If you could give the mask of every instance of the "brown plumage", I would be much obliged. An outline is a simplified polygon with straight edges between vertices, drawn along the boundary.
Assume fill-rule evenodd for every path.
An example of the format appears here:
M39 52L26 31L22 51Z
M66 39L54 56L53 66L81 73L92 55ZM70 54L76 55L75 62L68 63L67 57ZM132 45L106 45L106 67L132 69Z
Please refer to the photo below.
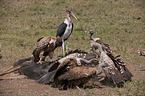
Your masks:
M100 38L99 41L93 41L96 40L92 38L94 37L90 36L91 38L90 37L91 43L91 48L93 51L93 52L98 54L100 58L99 71L98 70L97 74L101 74L103 69L105 71L103 72L107 75L105 76L112 81L114 82L112 83L119 85L117 86L122 86L123 82L128 81L130 81L132 76L133 76L130 71L129 71L124 63L124 62L121 61L119 57L121 55L116 56L112 55L112 52L108 44L104 43L103 44ZM92 31L89 33L93 33Z
M80 50L78 52L81 52L79 53L76 52L78 51L76 50L69 52L72 53L63 58L56 60L52 62L46 61L42 61L42 64L38 64L35 62L33 57L28 58L19 60L16 63L15 61L14 67L4 72L0 73L0 75L2 75L10 73L18 70L18 73L22 75L27 76L27 78L35 79L37 83L50 84L55 87L57 87L61 89L73 88L77 86L85 86L85 85L96 73L96 69L95 67L91 67L83 66L89 63L91 64L93 60L94 61L98 60L96 59L89 58L91 59L91 61L89 60L84 59L84 57L85 59L84 54L88 53L87 54L90 56L94 58L97 57L86 52L84 52ZM82 63L80 64L79 65L77 60L79 58L76 56L81 56L82 53L83 58L78 60ZM1 77L0 79L5 79ZM9 77L10 78L12 79L13 78ZM7 79L9 79L8 78L4 78ZM86 56L88 59L87 55Z
M17 61L14 63L14 67L10 69L0 73L0 76L11 73L12 72L16 71L23 67L31 65L35 64L34 63L34 58L32 57L28 57L30 58L21 59Z
M91 43L95 43L94 42L101 44L101 45L103 49L103 51L106 51L111 53L112 52L109 46L110 45L104 42L99 38L94 38L94 32L95 31L91 30L87 33L91 35L90 36ZM98 50L94 50L92 51L96 51Z
M18 71L19 74L27 76L28 78L35 79L35 80L40 78L42 76L48 72L49 69L50 71L54 69L56 65L57 66L59 63L58 64L57 60L52 62L47 61L43 61L42 64L38 64L34 62L34 58L32 57L28 58L27 58L19 60L14 63L14 66L15 67L11 68L10 69L0 73L0 76L11 73L12 72ZM8 79L10 78L5 78Z
M37 80L37 82L45 84L49 83L50 84L54 87L57 87L61 89L76 88L74 87L78 86L80 87L85 85L96 73L96 68L92 67L80 66L77 65L77 61L74 59L66 59L63 64L60 64L57 69L47 73L48 74L43 75L40 79Z
M97 58L95 57L97 56L93 57L94 53L93 55L86 52L84 52L81 50L77 50L79 49L69 52L71 54L69 54L65 57L60 59L59 61L58 59L58 62L62 62L61 63L56 70L55 70L51 72L49 72L44 75L39 79L36 81L39 83L48 84L52 84L52 86L57 87L59 87L61 89L73 88L77 86L85 86L85 85L96 73L96 68L94 67L88 67L87 64L90 63L94 63L92 62L96 61L94 62L98 64L98 61L96 62L97 59L93 59L91 58L92 61L86 61L88 60L81 58L83 59L80 59L81 64L79 64L77 60L78 58L77 56L83 55L82 56L87 53L90 56L94 58ZM88 58L87 54L86 57Z
M145 52L141 51L137 52L141 55L139 56L145 56Z
M48 55L51 59L53 58L54 50L59 46L57 45L61 45L58 43L61 43L61 39L58 35L58 37L54 37L48 36L46 37L41 37L41 38L37 40L37 45L32 54L33 54L34 58L34 62L38 62L41 63L41 61L45 61L45 59Z
M96 75L96 68L92 67L80 66L82 67L78 66L80 67L75 67L64 73L58 77L58 82L60 83L61 87L60 88L64 89L71 88L75 88L76 86L80 87L84 87L84 85L88 82L89 82L90 79L93 78L94 75Z

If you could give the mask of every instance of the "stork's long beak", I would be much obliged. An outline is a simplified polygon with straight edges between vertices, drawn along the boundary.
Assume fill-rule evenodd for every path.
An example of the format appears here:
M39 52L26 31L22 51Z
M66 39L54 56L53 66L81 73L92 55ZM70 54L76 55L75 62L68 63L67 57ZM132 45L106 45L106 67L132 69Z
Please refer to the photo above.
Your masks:
M77 18L71 11L71 15L77 20Z

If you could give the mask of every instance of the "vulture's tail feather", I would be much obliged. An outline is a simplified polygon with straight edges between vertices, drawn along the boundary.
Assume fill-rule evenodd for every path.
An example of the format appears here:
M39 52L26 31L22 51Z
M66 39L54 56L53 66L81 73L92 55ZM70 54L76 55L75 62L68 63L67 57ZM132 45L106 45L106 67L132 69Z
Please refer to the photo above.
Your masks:
M44 75L39 79L36 81L36 82L44 84L46 84L50 83L51 78L53 78L53 77L56 72L56 70L55 70L51 72L49 72Z

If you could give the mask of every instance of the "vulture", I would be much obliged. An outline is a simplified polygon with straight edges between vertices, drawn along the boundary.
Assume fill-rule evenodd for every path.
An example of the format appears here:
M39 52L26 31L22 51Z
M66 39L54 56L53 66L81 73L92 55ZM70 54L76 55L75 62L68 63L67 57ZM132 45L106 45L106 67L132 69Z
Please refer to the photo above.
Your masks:
M2 76L6 74L8 74L15 71L20 69L21 68L25 67L26 66L32 65L36 62L34 62L34 57L28 57L30 58L21 59L15 62L13 68L10 69L0 73L0 76Z
M0 44L0 60L2 58L1 51L1 41Z
M33 53L34 58L34 62L40 63L41 65L41 61L45 61L45 59L48 55L52 60L53 57L54 51L58 46L60 42L61 44L61 39L58 35L57 37L45 36L47 37L42 37L37 40L37 45L35 49L34 48L32 55Z
M68 53L68 55L67 53L65 57L60 59L59 62L62 63L63 63L64 60L68 58L70 59L74 59L75 58L76 59L78 64L80 65L91 66L97 66L95 65L99 63L98 62L97 55L94 53L89 53L79 49L75 49L77 50L70 50Z
M99 38L94 38L94 32L95 31L91 30L87 33L90 34L90 39L92 43L95 42L99 43L99 45L100 43L104 51L110 52L111 54L111 48L110 50L109 44L102 42L103 41ZM94 51L95 51L95 50L94 49ZM96 51L97 51L97 50L96 49Z
M99 70L100 71L96 71L96 75L98 75L102 73L103 70L105 74L107 78L107 79L113 81L113 83L117 85L118 86L123 86L123 83L126 81L131 81L131 77L133 76L124 63L124 62L119 59L119 55L117 56L113 56L110 50L109 52L107 49L107 54L104 50L102 45L101 44L94 41L91 41L91 48L93 51L94 52L98 54L100 59Z
M18 72L19 74L27 76L28 78L36 80L36 82L44 84L49 84L60 89L66 89L70 88L83 87L95 76L96 72L96 67L90 67L90 66L93 63L98 64L98 59L97 59L95 54L91 53L89 53L76 49L78 50L70 51L69 54L65 57L51 62L49 61L42 61L42 64L38 64L33 60L36 58L32 57L28 58L19 60L14 64L14 67L4 72L1 72L0 75L1 76L12 72L18 70ZM90 64L89 66L84 66L87 64Z
M1 51L1 41L0 43L0 53Z
M141 55L139 56L145 56L145 52L139 51L141 52L137 52Z
M72 51L67 54L69 55L65 55L67 56L58 60L58 61L60 64L57 68L56 70L49 72L44 75L39 79L36 81L39 83L46 84L50 84L50 83L55 87L59 87L61 89L73 88L78 86L82 86L88 82L96 73L96 68L94 67L90 67L91 64L95 63L97 66L98 62L98 59L97 59L95 54L93 54L81 51L82 50L74 50L76 51ZM87 60L88 59L90 60Z

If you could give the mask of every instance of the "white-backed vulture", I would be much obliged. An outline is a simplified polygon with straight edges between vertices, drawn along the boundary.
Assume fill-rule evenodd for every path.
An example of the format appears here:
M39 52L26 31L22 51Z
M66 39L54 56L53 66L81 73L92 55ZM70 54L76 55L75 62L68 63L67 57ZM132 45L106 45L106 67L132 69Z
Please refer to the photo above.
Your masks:
M57 37L45 36L47 37L42 37L37 40L37 45L35 49L34 48L32 55L33 53L34 58L34 62L42 63L41 62L41 61L45 61L45 59L48 55L52 60L54 52L54 51L58 46L60 42L61 44L61 38L59 36Z
M111 54L113 53L110 53L110 51L106 53L103 49L101 44L100 44L96 42L92 41L91 44L92 51L93 50L97 50L97 53L98 54L100 58L99 71L96 72L97 76L98 75L102 73L103 70L107 78L111 80L112 81L114 82L112 83L119 85L117 86L122 86L122 84L126 81L131 81L131 77L133 76L130 71L129 71L124 63L125 62L122 62L118 57L120 56L116 56L116 57ZM96 51L93 51L95 52L96 52Z

